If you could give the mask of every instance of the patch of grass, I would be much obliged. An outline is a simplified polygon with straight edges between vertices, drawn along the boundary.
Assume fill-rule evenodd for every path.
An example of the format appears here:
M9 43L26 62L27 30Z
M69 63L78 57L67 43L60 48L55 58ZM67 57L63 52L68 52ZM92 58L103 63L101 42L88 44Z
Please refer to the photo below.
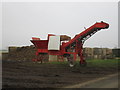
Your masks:
M87 64L87 67L110 67L117 68L119 64L118 64L120 60L119 58L118 60L114 59L103 60L101 59L95 59L91 60L86 60ZM61 62L53 61L55 62L48 62L48 64L53 64L64 65L68 65L68 62L67 61ZM74 62L77 64L77 67L80 67L79 62L79 61Z
M87 64L87 67L105 67L116 68L120 66L120 59L117 60L117 59L104 60L100 59L95 59L91 60L86 60ZM31 62L23 63L23 65L30 66L38 66L50 64L52 65L65 66L69 66L69 65L68 61L61 62L55 61L51 61L53 62L49 62L41 64L37 62ZM76 67L80 68L79 61L75 61L76 65L75 67Z
M118 61L120 61L120 60L110 59L111 60L107 59L109 60L103 60L99 59L101 60L95 59L93 60L87 60L87 65L90 67L94 67L92 66L97 67L118 67L119 63L118 65Z
M68 62L66 61L62 61L64 62L60 61L62 62L56 61L51 61L53 62L48 62L48 64L68 64Z

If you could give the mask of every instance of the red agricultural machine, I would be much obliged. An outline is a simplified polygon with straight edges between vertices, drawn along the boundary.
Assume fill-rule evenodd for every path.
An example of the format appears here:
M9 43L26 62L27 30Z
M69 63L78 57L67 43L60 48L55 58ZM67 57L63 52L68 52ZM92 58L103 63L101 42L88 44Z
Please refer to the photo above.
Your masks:
M79 57L80 55L80 65L84 65L82 66L86 65L86 62L83 55L83 45L85 41L98 31L100 31L102 29L107 29L109 26L110 25L102 21L100 22L98 24L98 22L93 25L92 26L88 28L84 31L79 34L78 34L72 39L69 37L65 35L61 35L57 37L54 37L57 35L49 34L48 35L48 39L46 40L40 40L40 38L32 38L31 42L34 44L37 49L36 54L36 59L33 60L36 61L41 61L41 64L42 62L45 58L45 55L54 55L61 56L61 58L62 58L66 57L67 59L70 63L70 65L73 65L73 61L75 61L78 54ZM55 44L57 47L58 48L54 48ZM55 39L56 38L58 39Z

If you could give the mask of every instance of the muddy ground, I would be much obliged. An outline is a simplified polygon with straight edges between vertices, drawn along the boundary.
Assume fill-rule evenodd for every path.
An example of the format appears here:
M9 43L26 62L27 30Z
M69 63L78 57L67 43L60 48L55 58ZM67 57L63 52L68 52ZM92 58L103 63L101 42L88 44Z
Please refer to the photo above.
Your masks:
M12 60L14 61L3 60L2 63L2 87L5 88L57 88L76 84L85 82L86 81L92 80L97 78L102 77L106 75L116 73L117 71L117 67L106 68L102 67L103 68L95 67L81 67L77 64L74 68L71 68L67 65L69 64L59 64L45 63L43 64L31 62L25 61L18 61Z

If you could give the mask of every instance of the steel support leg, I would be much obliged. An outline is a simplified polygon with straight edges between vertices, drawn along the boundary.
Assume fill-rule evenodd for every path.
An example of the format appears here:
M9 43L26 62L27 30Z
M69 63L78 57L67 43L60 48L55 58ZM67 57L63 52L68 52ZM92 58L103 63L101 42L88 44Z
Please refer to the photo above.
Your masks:
M86 62L83 55L83 46L81 42L78 54L80 57L80 65L82 66L86 66L87 63Z

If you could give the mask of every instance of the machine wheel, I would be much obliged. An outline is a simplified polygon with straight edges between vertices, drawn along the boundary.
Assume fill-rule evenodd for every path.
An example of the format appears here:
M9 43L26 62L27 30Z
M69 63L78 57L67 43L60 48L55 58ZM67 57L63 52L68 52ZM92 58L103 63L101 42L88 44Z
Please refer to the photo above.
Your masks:
M74 67L74 63L73 56L72 55L68 55L67 57L68 63L69 61L69 66L72 67Z
M70 54L64 54L63 57L66 57L68 61L70 67L74 67L75 65L73 58L74 57Z
M70 67L74 67L75 64L73 58L71 56L68 62L69 62L69 65Z
M80 62L80 66L84 67L87 66L87 62L85 61L81 63L81 60Z
M74 67L74 64L69 63L69 65L70 67Z

